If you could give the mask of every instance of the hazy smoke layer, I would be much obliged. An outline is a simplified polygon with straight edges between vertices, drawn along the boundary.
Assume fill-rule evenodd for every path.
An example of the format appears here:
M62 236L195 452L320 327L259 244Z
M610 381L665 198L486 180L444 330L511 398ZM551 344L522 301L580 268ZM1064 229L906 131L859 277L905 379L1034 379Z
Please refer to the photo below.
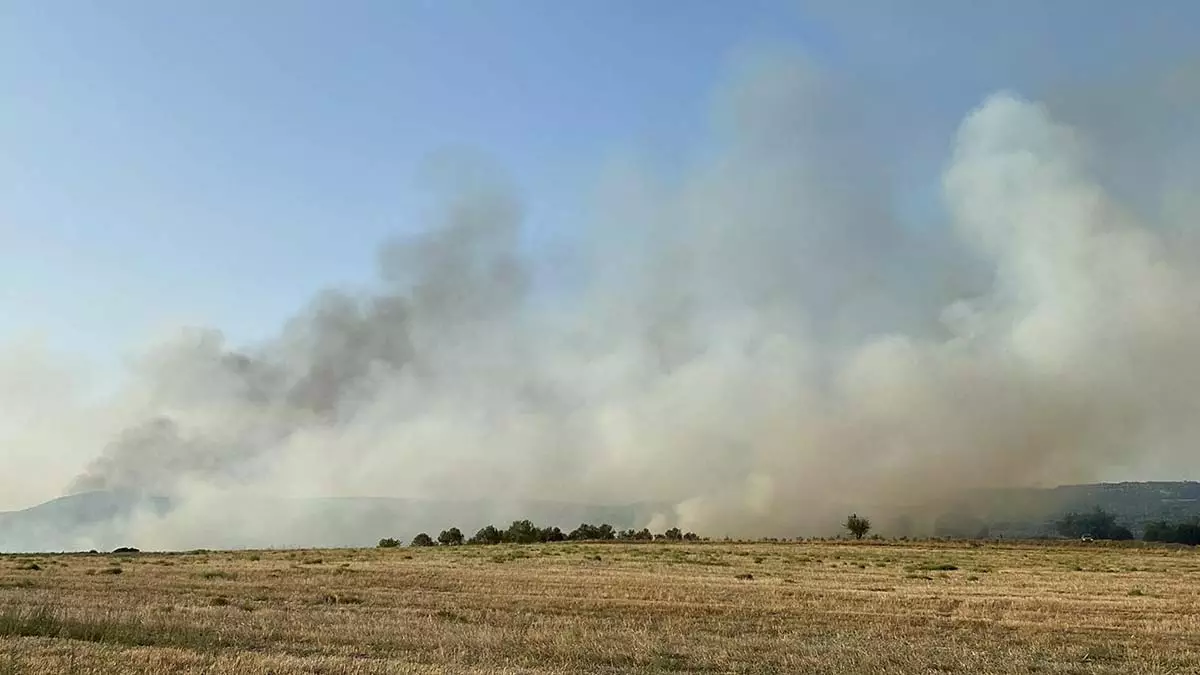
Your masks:
M180 497L191 506L144 523L144 545L219 545L231 495L385 495L450 498L536 498L615 503L650 500L676 504L654 520L714 535L791 535L827 531L844 509L938 501L981 487L1088 481L1116 474L1195 469L1191 443L1200 430L1199 258L1181 230L1166 230L1124 209L1093 177L1086 140L1035 103L998 93L966 116L954 140L941 188L950 228L904 226L889 198L889 177L857 134L849 99L802 62L782 58L754 66L721 94L715 122L720 151L676 184L629 166L614 173L598 193L591 283L568 301L550 306L530 303L530 274L518 251L522 206L504 183L470 175L427 234L382 248L381 289L371 294L331 291L317 298L269 343L236 350L216 331L188 331L146 355L118 408L135 422L114 437L71 485L71 491L125 488Z

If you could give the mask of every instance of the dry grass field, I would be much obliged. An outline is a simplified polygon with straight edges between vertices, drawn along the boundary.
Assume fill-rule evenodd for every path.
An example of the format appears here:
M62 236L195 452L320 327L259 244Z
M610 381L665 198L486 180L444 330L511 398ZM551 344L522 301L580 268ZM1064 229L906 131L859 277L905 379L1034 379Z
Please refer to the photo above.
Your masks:
M25 555L0 557L0 673L64 674L79 673L348 673L888 673L1199 673L1200 660L1200 553L1187 549L1079 545L813 542L777 544L569 544L419 549L290 551L112 555Z

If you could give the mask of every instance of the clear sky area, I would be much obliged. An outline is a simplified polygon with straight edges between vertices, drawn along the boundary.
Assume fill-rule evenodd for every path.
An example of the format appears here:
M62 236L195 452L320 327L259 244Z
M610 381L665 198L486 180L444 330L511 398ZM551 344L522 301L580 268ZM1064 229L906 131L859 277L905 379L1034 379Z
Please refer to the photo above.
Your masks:
M371 280L376 246L388 236L421 228L420 166L428 156L452 148L484 154L511 175L527 205L530 246L551 245L581 228L580 202L598 167L623 152L635 152L669 168L704 150L708 98L739 53L764 48L792 47L847 81L872 89L887 108L871 116L891 140L902 138L915 168L913 183L934 182L954 125L990 91L1010 88L1032 97L1062 81L1084 85L1183 57L1200 21L1200 6L1189 2L764 2L333 2L291 1L175 3L8 0L0 9L0 340L41 336L56 348L108 361L162 327L184 321L219 326L237 341L267 337L319 287Z

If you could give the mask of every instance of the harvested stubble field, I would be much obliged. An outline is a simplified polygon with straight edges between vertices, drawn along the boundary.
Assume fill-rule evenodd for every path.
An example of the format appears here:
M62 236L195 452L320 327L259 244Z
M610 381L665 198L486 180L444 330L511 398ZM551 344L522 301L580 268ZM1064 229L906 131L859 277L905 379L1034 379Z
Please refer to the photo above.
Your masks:
M109 555L30 555L0 557L0 673L66 674L73 673L656 673L1197 673L1200 665L1200 554L1184 548L1088 545L809 542L780 544L556 544L539 546Z

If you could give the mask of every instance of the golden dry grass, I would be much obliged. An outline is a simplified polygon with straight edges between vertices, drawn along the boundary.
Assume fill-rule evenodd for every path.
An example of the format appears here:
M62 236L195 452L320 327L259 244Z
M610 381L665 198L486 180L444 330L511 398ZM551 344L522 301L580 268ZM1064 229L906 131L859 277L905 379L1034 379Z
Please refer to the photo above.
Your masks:
M657 673L1200 673L1200 555L1188 549L1137 547L818 542L778 544L563 544L517 547L107 555L9 556L0 558L0 673L62 674L81 673Z

